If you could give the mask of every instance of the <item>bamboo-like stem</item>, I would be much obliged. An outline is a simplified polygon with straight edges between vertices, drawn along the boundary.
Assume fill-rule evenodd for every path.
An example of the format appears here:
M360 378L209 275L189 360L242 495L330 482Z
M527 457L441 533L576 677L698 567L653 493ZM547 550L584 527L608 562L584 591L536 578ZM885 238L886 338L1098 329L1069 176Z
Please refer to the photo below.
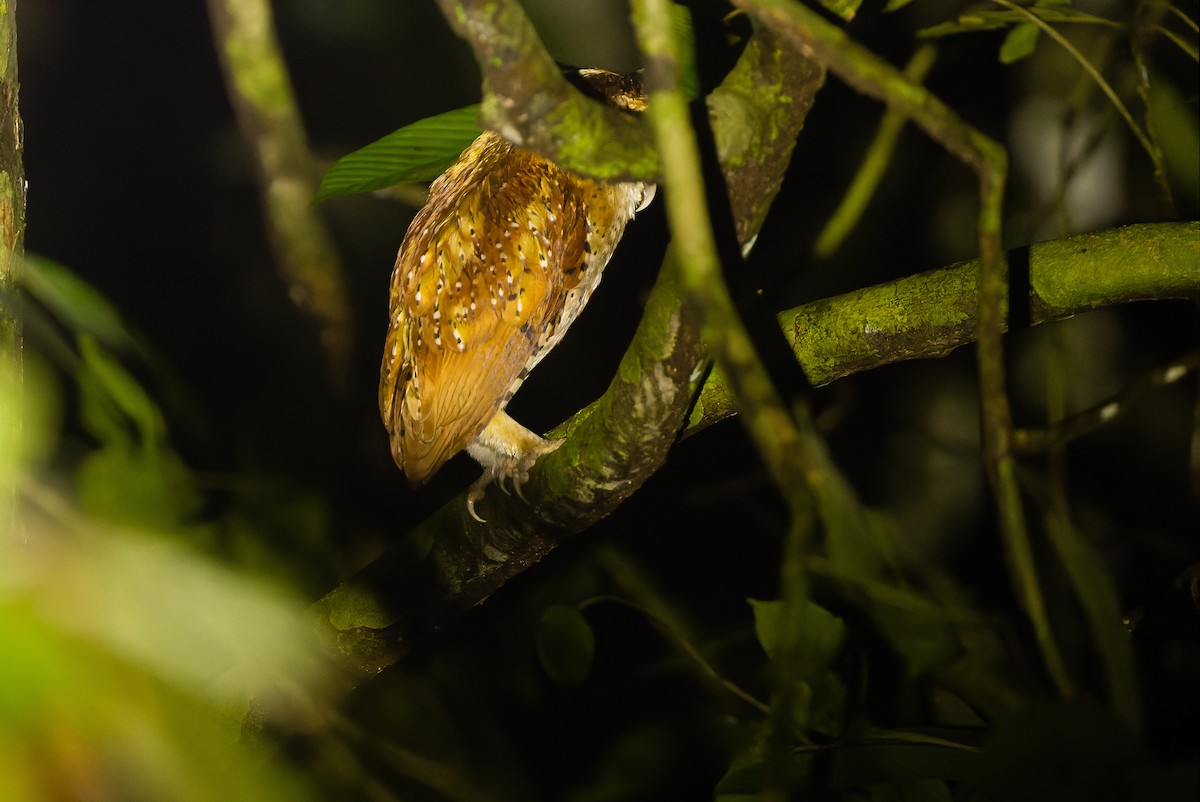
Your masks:
M717 360L743 411L743 420L773 479L784 494L804 483L798 480L799 467L793 462L799 451L799 435L787 409L773 385L738 314L726 287L711 225L696 136L691 126L687 97L679 85L678 58L673 41L669 0L635 0L633 5L635 28L647 63L646 79L651 121L658 144L667 211L684 291L694 300L701 314L703 336L711 355Z
M292 301L315 319L331 379L337 389L344 389L352 342L349 308L341 260L326 226L311 203L319 182L319 171L310 152L288 72L276 35L269 0L207 0L215 43L224 72L228 92L242 132L253 151L264 218L278 270L286 284Z

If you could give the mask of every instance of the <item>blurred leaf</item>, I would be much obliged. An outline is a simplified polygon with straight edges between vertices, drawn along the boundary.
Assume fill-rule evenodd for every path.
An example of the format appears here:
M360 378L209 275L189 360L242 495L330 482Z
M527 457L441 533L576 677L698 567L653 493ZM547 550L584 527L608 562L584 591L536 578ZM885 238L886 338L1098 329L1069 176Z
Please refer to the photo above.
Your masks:
M811 684L812 698L808 706L806 721L808 728L831 738L839 737L843 733L847 716L847 696L845 684L837 673L827 670Z
M86 430L102 444L81 460L76 475L79 502L86 512L106 520L164 532L177 530L198 512L202 502L190 470L168 445L165 418L155 402L130 372L87 333L79 334L81 362L78 373L80 416Z
M116 308L103 294L62 265L44 257L30 255L24 260L21 282L26 291L74 332L89 335L107 347L120 350L136 346L136 340Z
M165 799L201 802L214 799L297 800L312 798L294 776L267 762L249 743L235 746L240 718L229 715L256 697L289 712L305 709L294 702L314 696L326 676L315 634L307 622L302 604L168 543L142 536L123 535L76 520L71 526L87 527L75 537L47 528L40 517L25 544L0 540L0 644L0 799ZM49 492L43 489L32 499L43 504Z
M1051 543L1070 579L1073 590L1079 601L1102 663L1114 708L1132 728L1138 726L1141 720L1141 706L1137 688L1134 653L1129 635L1122 622L1122 611L1116 586L1105 563L1089 541L1078 531L1061 511L1050 508L1045 515L1045 527Z
M313 686L325 677L320 646L300 601L221 566L171 541L94 527L86 539L59 538L46 533L23 556L25 584L38 600L38 614L61 631L77 634L179 686L221 701L235 703L274 695L281 686L290 690Z
M846 692L842 679L828 667L841 651L846 635L845 625L841 619L811 601L807 602L799 622L799 631L790 634L784 631L786 609L783 601L762 601L750 599L757 638L770 659L777 662L782 650L789 645L794 649L794 676L790 676L789 698L791 723L799 730L812 730L834 738L844 729Z
M1028 57L1033 53L1040 35L1040 30L1035 24L1027 22L1016 25L1007 33L999 51L999 59L1002 64L1011 64Z
M577 608L565 605L554 605L545 610L538 625L536 640L538 657L548 676L558 684L568 686L579 685L587 679L591 669L595 648L595 639L593 631L583 615Z
M830 582L832 590L864 611L873 622L878 632L908 664L909 673L915 676L960 654L962 649L947 609L917 592L881 581L851 575L839 570L827 560L812 559L809 564L814 575Z
M978 8L960 15L955 21L942 23L919 30L916 35L921 38L936 38L945 36L999 29L1028 23L1028 18L1019 12L1007 10L986 11ZM1063 23L1090 24L1116 28L1120 24L1111 20L1071 8L1067 4L1051 3L1039 3L1028 10L1038 18L1050 24Z
M851 21L855 16L862 0L820 0L821 4L829 11L847 22Z
M882 743L849 743L795 752L770 769L764 762L757 762L731 770L716 787L717 799L736 794L755 794L764 790L770 777L779 777L786 791L797 792L839 791L882 783L914 782L924 780L960 781L972 778L977 771L980 755L973 751L951 746L886 742Z
M163 532L175 531L200 509L201 499L190 471L174 452L164 449L136 449L114 444L97 449L82 459L76 475L77 489L80 506L85 512L105 520Z
M125 417L133 423L141 446L157 446L165 441L166 427L162 414L155 403L131 374L110 354L99 347L95 339L87 334L80 334L79 341L82 365L78 378L81 395L82 415L90 433L103 443L128 442L124 424Z
M901 9L909 5L913 0L889 0L884 9L884 13L888 13L893 12Z
M846 633L843 621L815 603L808 601L801 622L801 630L795 634L782 632L783 601L750 600L754 616L756 636L769 658L775 659L785 638L793 639L800 644L800 665L804 678L812 680L820 678L841 649Z
M1195 99L1188 101L1180 93L1173 84L1157 73L1151 73L1148 106L1148 126L1157 144L1162 150L1172 187L1194 202L1200 199L1200 124L1197 119Z
M479 106L473 105L417 121L339 159L323 177L315 199L320 201L337 196L359 194L402 183L432 180L445 170L481 132L477 122Z

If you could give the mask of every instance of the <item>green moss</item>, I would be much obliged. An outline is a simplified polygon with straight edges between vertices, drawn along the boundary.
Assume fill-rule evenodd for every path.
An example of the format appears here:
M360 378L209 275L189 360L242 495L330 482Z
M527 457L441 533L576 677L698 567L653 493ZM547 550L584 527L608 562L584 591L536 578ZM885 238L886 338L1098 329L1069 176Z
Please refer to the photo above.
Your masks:
M1200 222L1137 225L1037 244L1030 250L1031 282L1038 297L1051 308L1068 309L1106 304L1117 298L1162 297L1165 288L1175 285L1187 289L1186 281L1181 284L1176 277L1188 276L1189 267L1200 262ZM1191 291L1195 292L1200 282L1199 277L1191 283Z
M562 166L602 180L619 180L632 176L652 177L658 172L658 158L653 148L639 143L630 129L627 136L614 136L610 127L602 124L598 118L606 112L603 108L581 97L560 105L545 116L545 124L557 133L560 143L554 160Z
M760 159L764 145L775 141L781 134L781 126L786 123L793 98L784 91L784 79L781 66L781 52L776 48L765 54L759 37L753 37L736 65L709 99L709 110L716 120L714 128L718 149L726 166L733 169L740 167L748 159ZM763 65L764 56L768 63Z
M314 606L324 612L330 624L339 631L345 631L357 628L381 629L392 623L391 618L373 595L360 588L346 584L327 595Z
M0 80L9 81L14 77L9 75L10 63L15 64L10 58L14 53L13 41L15 37L15 22L9 14L8 2L0 0Z

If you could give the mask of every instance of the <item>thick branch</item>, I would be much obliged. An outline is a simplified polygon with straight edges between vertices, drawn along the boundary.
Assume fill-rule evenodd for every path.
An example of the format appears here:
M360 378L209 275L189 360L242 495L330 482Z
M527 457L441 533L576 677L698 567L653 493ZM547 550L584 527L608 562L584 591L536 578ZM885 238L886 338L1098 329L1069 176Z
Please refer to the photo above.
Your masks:
M228 90L243 135L253 148L265 221L277 265L294 303L316 319L330 374L336 386L343 387L352 344L348 305L341 261L326 227L312 204L320 175L309 150L287 70L276 35L268 0L208 0L209 15Z
M484 77L484 95L481 113L481 126L501 133L505 138L581 174L608 180L640 179L653 180L658 172L658 158L649 132L643 121L588 99L563 78L563 74L543 46L524 11L516 0L437 0L451 28L472 47Z
M977 259L802 305L777 316L801 366L814 385L826 384L842 377L905 360L940 357L961 346L976 341L979 265ZM1200 222L1135 225L1045 242L1011 252L1009 260L1014 266L1028 262L1029 286L1026 314L1031 326L1058 320L1091 310L1138 300L1184 298L1200 300ZM719 374L709 377L687 426L690 434L736 412Z

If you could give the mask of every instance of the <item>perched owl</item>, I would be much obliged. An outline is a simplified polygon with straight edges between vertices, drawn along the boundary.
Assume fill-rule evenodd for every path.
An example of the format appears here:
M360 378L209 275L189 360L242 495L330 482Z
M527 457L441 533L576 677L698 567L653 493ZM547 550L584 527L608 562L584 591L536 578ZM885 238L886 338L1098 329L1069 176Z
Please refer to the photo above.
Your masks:
M465 448L485 469L468 496L468 510L479 520L473 508L488 481L510 481L518 492L534 462L562 442L545 440L508 416L504 409L531 370L557 344L586 304L629 220L654 197L654 184L603 183L577 176L489 131L479 136L431 186L427 202L413 220L400 247L391 278L389 323L380 375L379 404L395 461L412 484L423 484L450 458ZM612 106L631 112L644 111L645 99L638 79L600 70L581 70L579 76Z

